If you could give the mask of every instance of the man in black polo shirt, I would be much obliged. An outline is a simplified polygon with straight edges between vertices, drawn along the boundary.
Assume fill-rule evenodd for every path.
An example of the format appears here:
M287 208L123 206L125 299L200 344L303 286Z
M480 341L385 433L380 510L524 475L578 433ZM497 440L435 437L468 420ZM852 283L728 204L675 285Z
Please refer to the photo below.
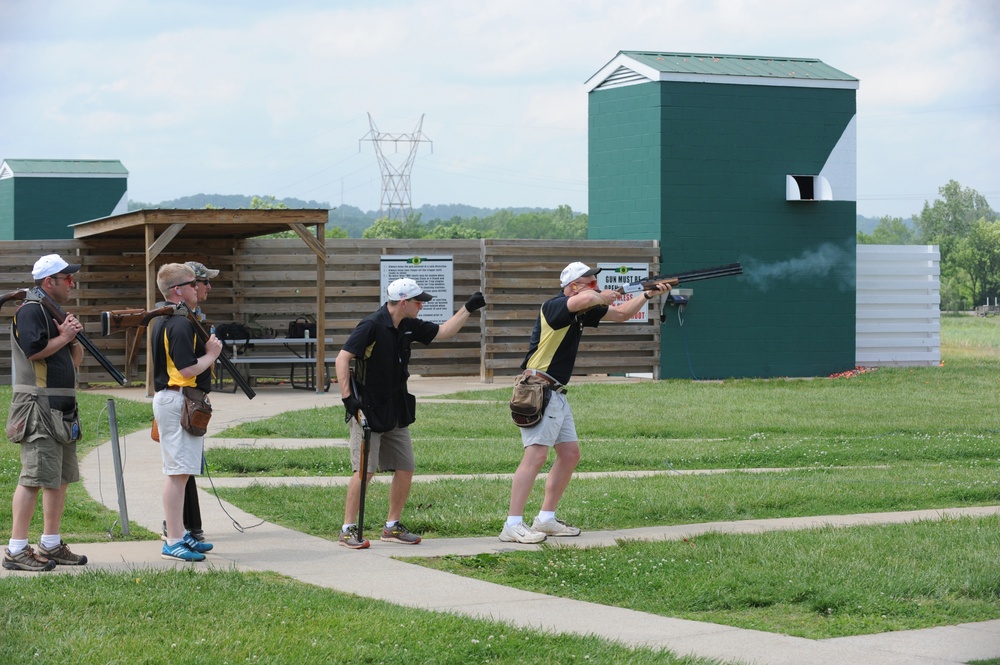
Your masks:
M41 303L46 297L61 305L70 301L75 275L82 266L70 264L56 254L42 256L34 265L32 275L35 285L15 313L11 328L12 396L6 432L11 441L20 444L21 473L13 495L11 538L3 556L2 568L26 571L48 571L57 565L84 565L88 557L71 552L59 535L67 497L68 484L80 480L76 444L80 437L76 388L77 370L83 358L83 349L76 338L84 326L73 314L67 313L62 323L58 323ZM42 495L42 530L38 554L29 546L29 527L35 512L39 491Z
M544 541L547 536L577 536L581 530L555 518L556 508L580 459L580 450L573 417L565 396L565 386L571 377L584 327L597 327L602 320L626 322L650 299L669 290L669 285L658 284L643 293L643 297L634 297L618 305L612 305L620 295L614 290L598 291L596 276L600 271L577 261L567 265L560 277L561 293L542 305L531 336L528 352L522 365L523 372L552 386L551 396L540 421L534 427L520 427L525 454L514 475L508 517L499 537L501 541L530 544ZM541 510L530 528L523 520L523 511L537 474L546 461L550 448L555 448L556 458L548 475Z
M403 278L393 282L387 287L387 303L360 322L344 344L336 359L336 372L350 428L350 444L353 474L348 488L340 544L351 549L369 548L369 541L360 539L356 521L360 506L361 483L360 460L363 433L354 416L360 407L363 411L372 431L365 483L369 483L377 469L394 471L390 488L388 516L380 540L406 544L418 544L422 538L410 532L400 521L410 489L415 467L412 443L408 427L415 419L415 398L407 392L408 365L413 341L424 344L453 337L468 320L471 313L486 305L482 293L477 292L446 322L440 325L417 318L424 303L433 299L414 280ZM355 378L361 395L351 393L350 364L353 359L355 363Z

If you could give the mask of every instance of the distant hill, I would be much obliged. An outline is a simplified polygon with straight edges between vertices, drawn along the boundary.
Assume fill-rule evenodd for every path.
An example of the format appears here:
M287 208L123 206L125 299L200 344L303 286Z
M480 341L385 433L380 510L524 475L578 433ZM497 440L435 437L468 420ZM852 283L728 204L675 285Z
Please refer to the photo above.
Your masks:
M346 204L335 207L326 202L306 201L294 198L282 198L275 201L293 209L328 209L329 226L344 228L348 233L349 237L360 238L365 230L378 218L378 211L363 211L359 208ZM217 208L230 209L249 209L253 197L248 195L196 194L154 204L135 201L129 201L128 211L144 209L202 209L209 205ZM483 208L461 204L449 204L435 205L425 204L413 210L420 215L420 220L425 223L437 220L446 221L456 218L468 219L474 217L483 218L499 212L500 208ZM517 214L546 210L543 208L520 207L508 209Z
M882 218L866 217L861 215L857 215L857 231L870 235L879 223ZM912 229L915 228L912 218L906 218L902 221L907 227Z

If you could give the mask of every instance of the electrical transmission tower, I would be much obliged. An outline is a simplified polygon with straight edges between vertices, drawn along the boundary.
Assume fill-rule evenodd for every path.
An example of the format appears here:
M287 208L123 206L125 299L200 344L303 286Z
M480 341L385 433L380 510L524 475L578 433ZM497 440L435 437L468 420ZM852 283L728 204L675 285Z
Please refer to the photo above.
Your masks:
M410 176L420 142L433 143L425 137L421 130L424 116L422 115L413 133L407 134L392 134L379 131L369 113L370 132L358 141L369 141L373 144L382 176L382 187L379 216L404 221L412 212L412 205L410 187Z

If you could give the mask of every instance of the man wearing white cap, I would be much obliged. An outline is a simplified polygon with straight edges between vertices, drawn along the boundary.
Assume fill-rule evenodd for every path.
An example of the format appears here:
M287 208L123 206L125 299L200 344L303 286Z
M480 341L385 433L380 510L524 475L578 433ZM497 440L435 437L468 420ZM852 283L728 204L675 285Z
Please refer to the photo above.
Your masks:
M650 299L669 290L669 285L658 284L645 291L642 297L634 297L618 305L612 305L620 295L616 290L598 291L596 276L600 271L580 262L572 262L564 268L560 277L561 293L543 304L533 329L527 354L522 364L526 381L546 384L550 396L541 418L534 426L520 428L524 450L522 461L514 474L508 517L499 537L501 541L530 544L544 541L547 536L577 536L581 530L556 518L555 511L580 458L580 449L572 413L565 396L566 386L571 377L584 327L597 327L602 320L626 322ZM556 458L548 474L541 510L530 527L523 521L523 511L535 480L552 447L556 450Z
M15 312L11 330L13 392L7 428L8 439L20 444L21 474L13 496L11 537L3 558L3 567L11 570L46 571L58 565L84 565L88 557L72 553L61 538L60 531L68 484L80 480L76 442L81 438L76 399L76 371L82 361L84 351L75 337L84 328L74 315L67 313L62 323L57 323L41 303L46 296L60 305L68 302L80 264L70 264L56 254L40 257L31 273L37 288L29 290L23 305ZM29 528L34 513L40 488L42 492L43 527L37 555L28 544Z
M404 278L393 281L387 288L387 302L378 310L361 321L344 344L336 359L336 373L346 411L345 418L350 423L350 444L353 474L348 488L340 544L351 549L369 548L370 542L361 538L356 520L360 507L361 484L369 482L377 470L390 470L394 472L390 488L388 516L380 540L405 544L419 544L421 537L412 533L399 521L410 490L415 467L412 442L408 427L415 419L415 398L407 391L408 366L411 342L426 344L454 336L468 320L471 313L486 305L482 292L477 292L447 321L441 325L417 318L424 303L433 299L414 280ZM363 411L372 431L366 475L362 481L360 462L363 433L354 416L359 409ZM356 364L354 374L360 395L352 394L351 360Z

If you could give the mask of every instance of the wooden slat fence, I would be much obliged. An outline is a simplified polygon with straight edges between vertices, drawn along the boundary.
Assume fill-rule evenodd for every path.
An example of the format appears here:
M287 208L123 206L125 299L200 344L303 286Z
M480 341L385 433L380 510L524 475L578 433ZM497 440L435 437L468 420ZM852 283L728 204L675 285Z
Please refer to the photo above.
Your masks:
M326 355L331 361L357 322L379 306L380 256L385 255L423 256L446 255L454 256L454 302L457 309L476 289L484 292L488 303L455 338L427 346L415 345L410 373L422 375L479 375L486 382L516 373L526 351L528 339L541 303L558 291L558 273L570 261L649 263L652 275L658 270L659 246L655 241L419 240L327 239L326 303L323 315L328 339ZM178 237L159 258L157 265L170 261L198 260L220 271L205 308L214 324L232 321L244 322L261 335L284 336L289 322L300 316L315 320L316 258L299 239L187 240ZM114 364L124 370L126 341L123 333L104 338L100 332L100 311L146 306L144 256L141 240L91 238L86 240L0 241L0 293L31 286L30 267L43 254L58 253L70 261L83 263L73 301L64 307L83 320L86 333ZM657 373L659 366L659 326L652 323L635 324L607 324L586 333L577 364L578 374ZM9 321L14 309L9 303L0 314L0 383L10 383ZM81 370L81 384L106 383L111 380L97 362L87 357ZM145 347L142 343L135 380L145 379ZM649 320L659 318L654 306Z

